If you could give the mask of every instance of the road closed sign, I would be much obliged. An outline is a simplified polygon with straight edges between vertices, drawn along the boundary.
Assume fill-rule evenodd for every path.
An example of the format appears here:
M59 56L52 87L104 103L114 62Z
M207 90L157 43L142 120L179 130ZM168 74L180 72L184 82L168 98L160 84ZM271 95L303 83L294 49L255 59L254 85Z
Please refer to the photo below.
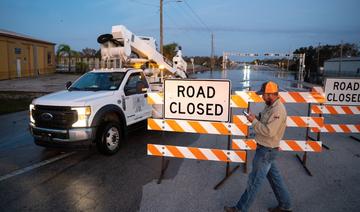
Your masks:
M358 78L343 78L345 79L337 78L327 78L325 84L325 92L326 102L327 104L346 105L360 105L360 79Z
M229 122L230 94L230 80L185 80L167 79L164 84L164 118L169 119L201 120L206 121L210 121Z

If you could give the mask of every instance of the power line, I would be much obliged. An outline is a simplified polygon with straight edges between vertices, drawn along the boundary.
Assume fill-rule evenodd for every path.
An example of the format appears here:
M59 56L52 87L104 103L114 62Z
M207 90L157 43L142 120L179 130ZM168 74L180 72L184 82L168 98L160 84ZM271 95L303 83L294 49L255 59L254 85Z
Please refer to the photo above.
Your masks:
M192 8L187 2L188 1L184 0L184 2L186 5L195 16L204 27L210 32L212 32L208 26L204 22L200 17Z

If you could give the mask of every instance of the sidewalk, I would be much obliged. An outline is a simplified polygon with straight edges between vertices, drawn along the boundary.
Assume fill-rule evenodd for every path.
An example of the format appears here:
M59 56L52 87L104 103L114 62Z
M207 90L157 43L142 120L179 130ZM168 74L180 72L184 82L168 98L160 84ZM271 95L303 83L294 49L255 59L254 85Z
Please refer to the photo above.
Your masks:
M81 75L67 74L52 74L50 75L45 75L36 77L5 80L0 81L0 91L13 91L30 92L49 93L65 89L65 85L68 80L74 82Z

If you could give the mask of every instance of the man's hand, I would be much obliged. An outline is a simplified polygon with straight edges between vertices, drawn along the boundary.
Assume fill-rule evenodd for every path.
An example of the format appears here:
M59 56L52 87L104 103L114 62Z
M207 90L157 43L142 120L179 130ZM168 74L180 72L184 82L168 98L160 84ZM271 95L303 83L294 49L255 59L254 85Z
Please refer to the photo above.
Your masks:
M245 117L248 119L249 122L250 120L251 124L254 120L255 119L256 119L255 115L250 112L248 116Z

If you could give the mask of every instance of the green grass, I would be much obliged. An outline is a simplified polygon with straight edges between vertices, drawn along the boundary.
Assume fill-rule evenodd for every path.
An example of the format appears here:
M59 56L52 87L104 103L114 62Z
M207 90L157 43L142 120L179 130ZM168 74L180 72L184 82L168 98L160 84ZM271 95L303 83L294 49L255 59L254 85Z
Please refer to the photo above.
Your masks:
M29 104L30 104L32 100L23 98L21 99L5 99L1 98L0 101L1 102L0 107L0 115L10 113L27 110L29 110Z
M27 110L29 110L29 105L32 101L33 99L43 95L46 93L30 92L10 91L0 91L0 115L10 113L22 111Z

